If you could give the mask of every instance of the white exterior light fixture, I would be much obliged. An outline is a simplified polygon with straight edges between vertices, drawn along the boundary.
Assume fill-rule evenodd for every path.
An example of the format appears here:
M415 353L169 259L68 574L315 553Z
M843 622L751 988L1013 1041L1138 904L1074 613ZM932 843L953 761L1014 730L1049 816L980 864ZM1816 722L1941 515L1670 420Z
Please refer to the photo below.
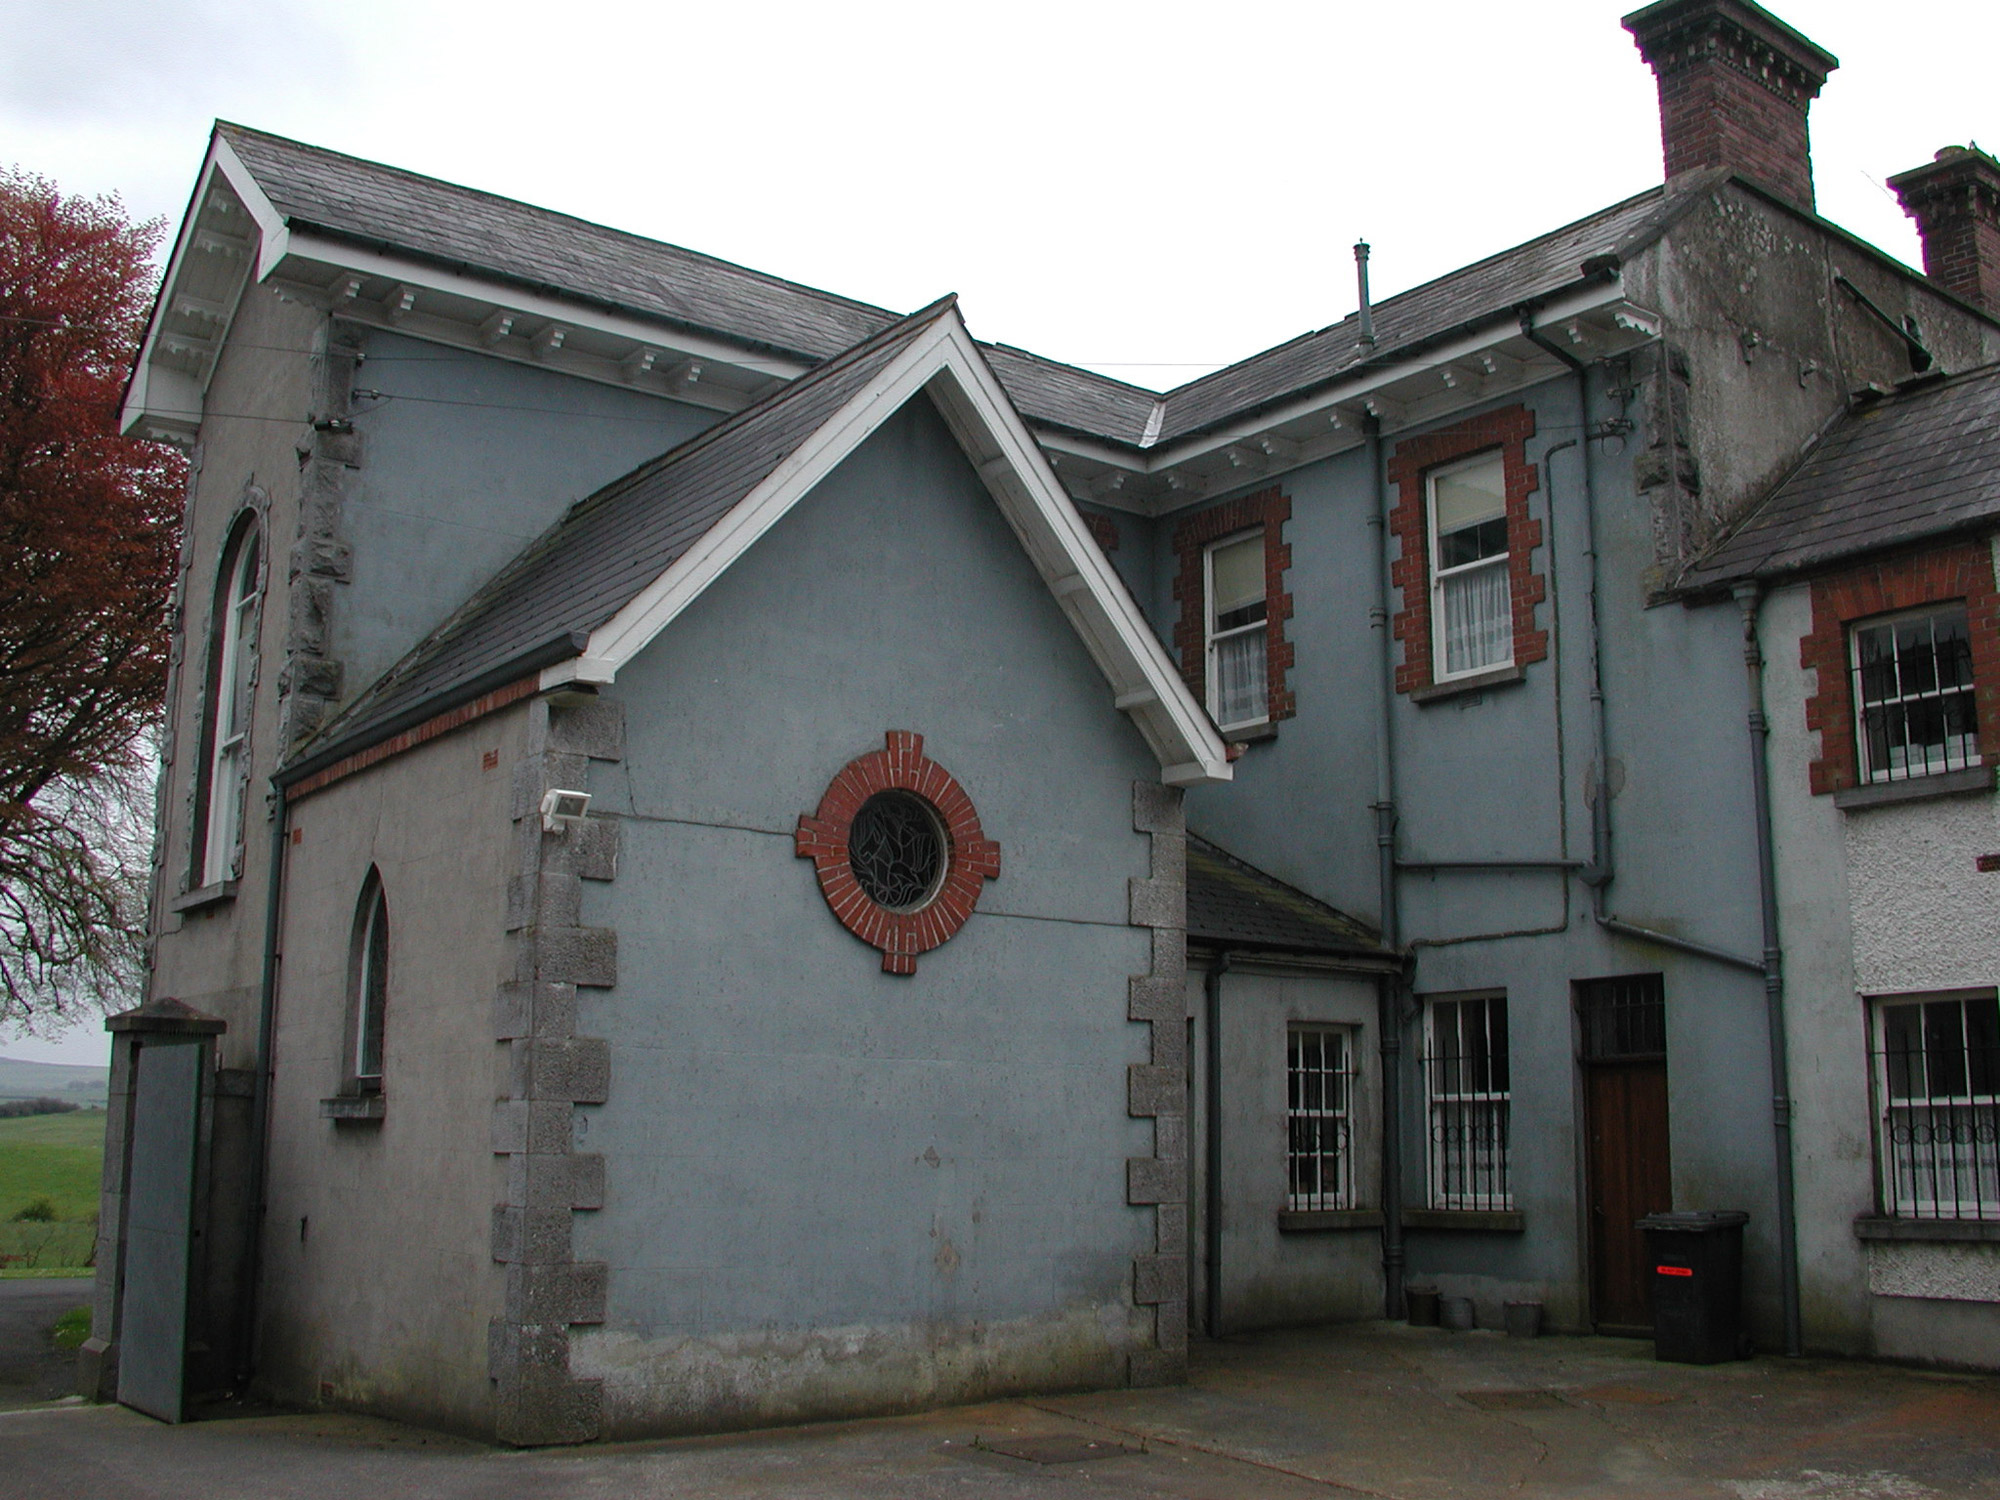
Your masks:
M591 799L591 793L581 791L550 788L543 796L540 807L544 831L553 833L566 832L570 826L584 821Z

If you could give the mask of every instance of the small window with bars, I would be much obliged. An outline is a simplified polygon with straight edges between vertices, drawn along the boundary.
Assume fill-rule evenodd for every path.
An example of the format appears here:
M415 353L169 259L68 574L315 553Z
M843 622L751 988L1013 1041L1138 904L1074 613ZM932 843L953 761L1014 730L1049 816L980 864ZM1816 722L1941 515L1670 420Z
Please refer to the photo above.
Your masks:
M1347 1209L1354 1206L1351 1120L1355 1077L1351 1027L1290 1027L1287 1041L1288 1209L1302 1211Z
M1225 729L1261 723L1268 719L1268 608L1265 533L1261 529L1219 542L1206 553L1208 706L1218 726Z
M1429 1121L1429 1170L1431 1207L1452 1210L1511 1211L1510 1150L1511 1085L1509 1068L1507 1002L1504 993L1471 997L1433 998L1426 1005L1425 1067Z
M1990 993L1877 1001L1875 1010L1878 1159L1883 1212L1898 1218L2000 1220L2000 1000Z
M1970 638L1963 603L1946 606L1851 627L1853 694L1862 779L1867 782L1888 782L1972 767L1980 763Z
M1657 973L1581 981L1576 986L1583 1055L1585 1062L1634 1062L1664 1059L1667 1050L1663 977Z

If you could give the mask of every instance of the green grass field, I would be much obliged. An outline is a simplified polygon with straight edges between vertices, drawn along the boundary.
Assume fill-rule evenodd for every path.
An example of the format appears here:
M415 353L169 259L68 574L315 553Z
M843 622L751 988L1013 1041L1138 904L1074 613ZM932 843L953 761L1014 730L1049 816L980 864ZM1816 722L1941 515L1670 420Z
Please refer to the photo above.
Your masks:
M0 1267L16 1270L47 1270L88 1264L94 1239L106 1115L100 1110L84 1110L66 1114L0 1119ZM56 1212L53 1222L16 1222L15 1214L40 1199L46 1199Z

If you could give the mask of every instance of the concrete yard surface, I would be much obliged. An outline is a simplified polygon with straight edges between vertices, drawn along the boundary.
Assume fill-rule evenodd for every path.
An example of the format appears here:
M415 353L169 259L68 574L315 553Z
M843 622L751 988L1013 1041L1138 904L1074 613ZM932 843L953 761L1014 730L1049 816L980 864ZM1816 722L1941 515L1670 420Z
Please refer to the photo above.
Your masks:
M341 1412L260 1415L165 1426L119 1408L69 1404L0 1414L0 1496L10 1500L142 1500L199 1493L206 1500L318 1500L330 1493L493 1500L560 1495L696 1500L700 1497L1100 1497L1139 1500L1283 1500L1309 1496L1466 1497L1491 1495L1717 1497L1727 1500L1929 1500L1933 1497L2000 1497L2000 1379L1828 1360L1763 1358L1705 1369L1656 1363L1646 1342L1561 1336L1530 1341L1374 1324L1235 1338L1196 1347L1193 1378L1185 1387L1034 1398L894 1418L655 1442L518 1453Z

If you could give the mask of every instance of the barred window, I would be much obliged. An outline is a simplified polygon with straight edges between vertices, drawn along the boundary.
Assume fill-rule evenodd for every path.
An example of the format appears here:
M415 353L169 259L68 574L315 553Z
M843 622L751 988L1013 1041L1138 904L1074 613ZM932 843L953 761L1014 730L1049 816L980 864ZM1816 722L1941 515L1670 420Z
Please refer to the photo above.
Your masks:
M1862 777L1865 782L1894 781L1973 766L1980 762L1970 640L1965 607L1959 603L1854 626L1851 631L1853 694Z
M1511 1100L1506 996L1498 995L1429 1000L1426 1010L1425 1066L1428 1098L1430 1195L1432 1208L1460 1210L1512 1210L1509 1137Z
M1354 1076L1351 1028L1290 1027L1287 1042L1288 1109L1288 1210L1343 1210L1354 1206L1351 1120Z
M1208 683L1211 713L1219 727L1230 728L1263 722L1268 719L1268 607L1265 532L1261 529L1214 544L1206 554Z
M1428 478L1435 680L1444 680L1511 664L1513 657L1512 599L1503 453L1495 451L1433 471Z
M1990 994L1877 1002L1876 1011L1876 1086L1878 1094L1878 1153L1884 1212L1894 1216L1931 1219L2000 1220L2000 1146L1996 1146L1996 1129L2000 1127L2000 1001Z

